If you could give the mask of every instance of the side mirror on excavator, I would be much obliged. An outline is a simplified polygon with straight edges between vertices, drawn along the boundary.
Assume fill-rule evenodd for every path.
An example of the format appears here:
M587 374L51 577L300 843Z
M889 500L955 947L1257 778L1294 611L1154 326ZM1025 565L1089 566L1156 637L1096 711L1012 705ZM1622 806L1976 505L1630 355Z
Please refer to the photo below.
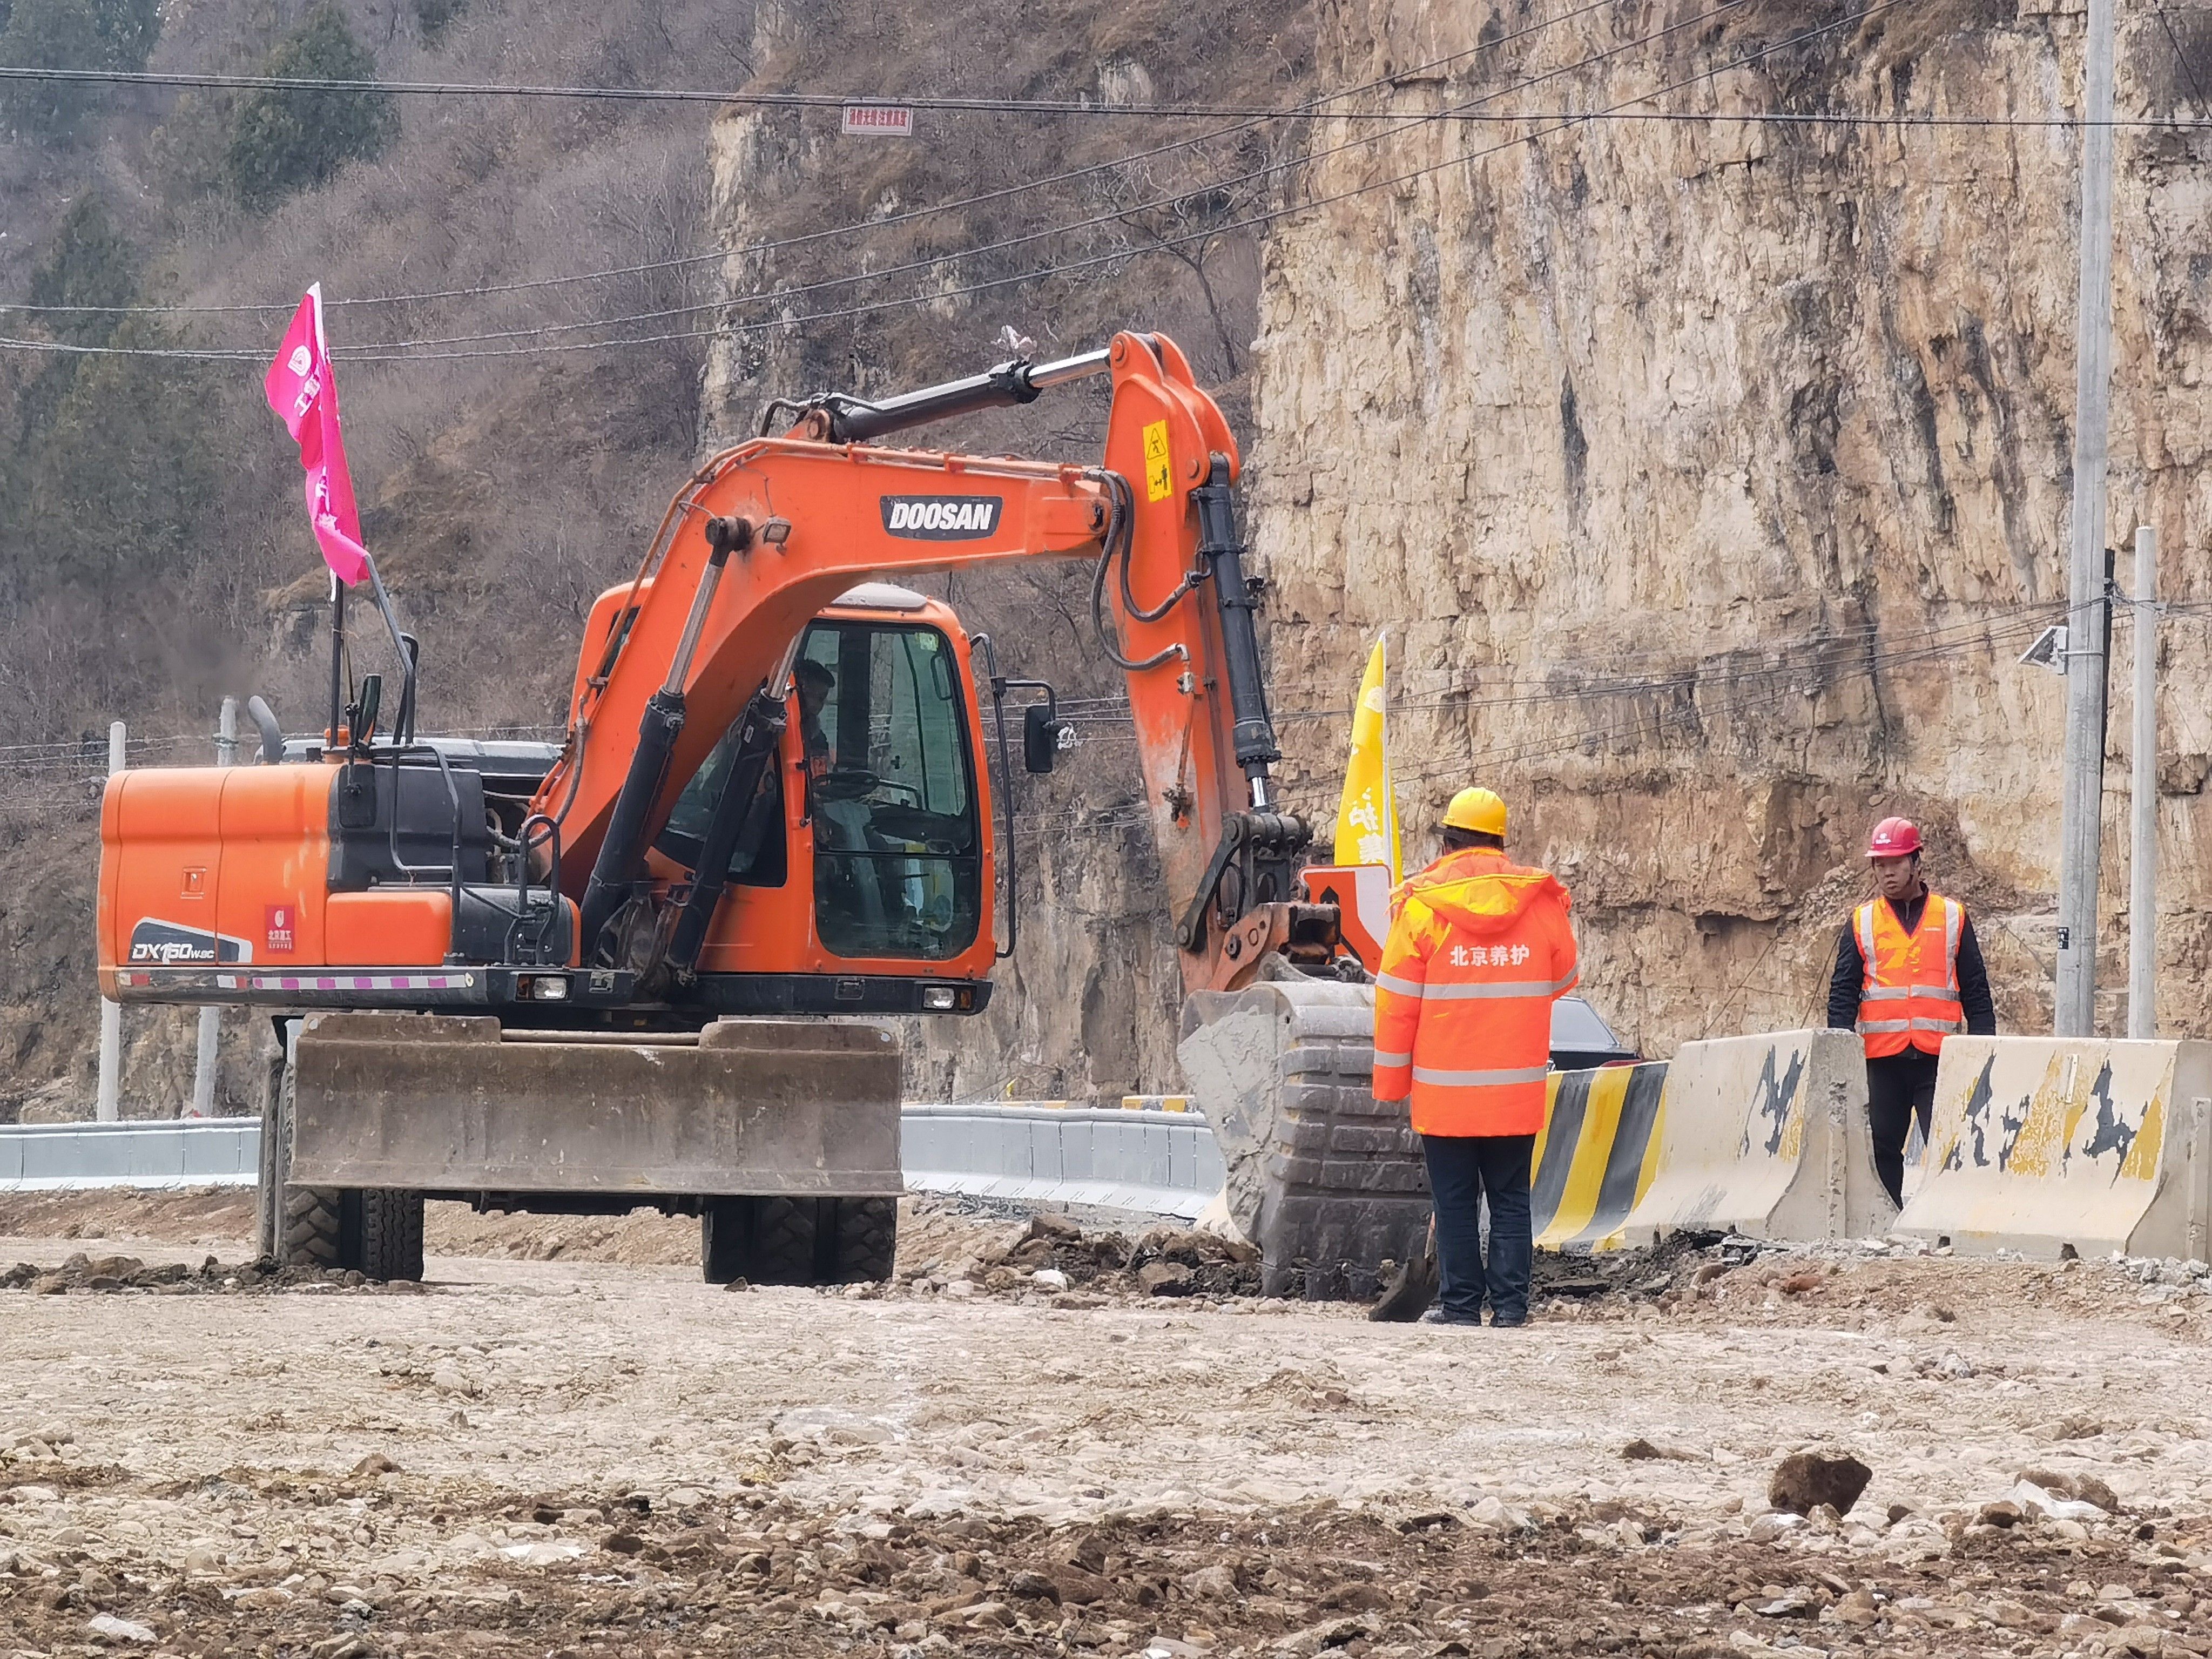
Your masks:
M1057 755L1070 728L1057 718L1056 702L1030 705L1024 711L1024 769L1032 775L1049 775L1055 768Z

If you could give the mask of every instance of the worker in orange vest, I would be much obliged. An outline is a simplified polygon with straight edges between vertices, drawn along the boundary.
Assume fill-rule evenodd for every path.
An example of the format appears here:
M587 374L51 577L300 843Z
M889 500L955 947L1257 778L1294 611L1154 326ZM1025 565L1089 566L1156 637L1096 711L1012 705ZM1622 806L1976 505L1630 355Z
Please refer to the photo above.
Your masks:
M1425 1322L1479 1326L1486 1291L1494 1327L1525 1325L1533 1262L1530 1200L1532 1151L1544 1119L1553 1002L1577 983L1577 957L1566 889L1550 873L1511 864L1505 856L1506 805L1487 788L1466 788L1453 797L1442 824L1443 855L1393 893L1394 918L1376 981L1373 1087L1378 1102L1409 1100L1412 1127L1420 1134L1432 1195L1440 1285L1438 1305L1423 1316ZM1487 1263L1480 1237L1480 1203L1486 1195L1491 1219Z
M1924 1139L1929 1131L1940 1049L1949 1034L1995 1035L1995 1011L1984 958L1963 903L1932 891L1921 875L1922 838L1911 821L1892 816L1873 830L1867 852L1877 894L1854 909L1839 938L1829 994L1828 1024L1862 1034L1867 1061L1869 1116L1876 1170L1893 1201L1902 1205L1903 1153L1916 1115Z

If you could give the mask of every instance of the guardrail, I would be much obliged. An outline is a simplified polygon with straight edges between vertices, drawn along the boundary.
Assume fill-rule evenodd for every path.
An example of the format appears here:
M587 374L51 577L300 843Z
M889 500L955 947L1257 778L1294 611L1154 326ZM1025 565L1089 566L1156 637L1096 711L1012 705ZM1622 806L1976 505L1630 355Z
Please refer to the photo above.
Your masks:
M902 1114L902 1164L908 1184L916 1189L1134 1209L1194 1218L1222 1186L1225 1169L1205 1118L1194 1113L1136 1108L1096 1109L1025 1103L1013 1105L908 1105Z
M1222 1186L1223 1162L1206 1120L1193 1111L1133 1107L1095 1110L1045 1102L1006 1104L918 1104L902 1111L903 1169L908 1186L917 1190L1094 1205L1194 1218ZM259 1120L228 1119L0 1126L0 1192L124 1187L147 1188L254 1185L258 1179Z
M39 1190L122 1186L147 1188L253 1184L258 1181L260 1129L258 1118L118 1121L0 1127L0 1190Z

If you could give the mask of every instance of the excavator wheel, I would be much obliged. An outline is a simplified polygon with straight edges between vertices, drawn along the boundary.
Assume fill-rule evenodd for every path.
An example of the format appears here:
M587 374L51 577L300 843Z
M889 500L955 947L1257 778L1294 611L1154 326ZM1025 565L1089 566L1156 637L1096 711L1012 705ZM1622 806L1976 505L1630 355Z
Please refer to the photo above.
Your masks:
M1372 1095L1372 988L1299 977L1257 982L1240 992L1195 992L1185 1000L1179 1053L1188 1091L1213 1128L1226 1166L1225 1194L1233 1219L1261 1251L1264 1294L1310 1299L1372 1299L1393 1264L1406 1262L1421 1252L1431 1212L1425 1164L1403 1106L1378 1103Z
M264 1104L262 1249L280 1265L357 1270L374 1279L420 1279L423 1275L424 1200L421 1192L395 1188L348 1189L294 1185L289 1178L296 1095L295 1074L280 1048L270 1067Z
M763 1285L811 1285L878 1281L891 1275L896 1249L896 1199L890 1197L806 1198L746 1197L710 1200L702 1210L702 1274L707 1282L726 1284L738 1279Z
M343 1267L343 1194L340 1189L296 1186L289 1182L296 1078L293 1066L283 1065L264 1115L264 1139L272 1153L265 1161L268 1185L265 1199L275 1221L272 1254L279 1266L298 1266L329 1269Z
M340 1212L341 1265L379 1280L421 1280L424 1271L424 1199L420 1192L400 1188L346 1189L342 1194Z
M834 1244L831 1280L836 1283L878 1282L890 1279L895 1266L898 1200L892 1197L860 1197L823 1200L824 1209L836 1211L829 1232Z

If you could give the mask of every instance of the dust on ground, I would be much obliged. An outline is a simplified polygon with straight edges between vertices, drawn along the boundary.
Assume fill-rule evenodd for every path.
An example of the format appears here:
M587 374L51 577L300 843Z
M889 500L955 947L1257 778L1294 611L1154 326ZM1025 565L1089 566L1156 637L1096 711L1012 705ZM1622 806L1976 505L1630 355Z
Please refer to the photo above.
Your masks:
M1533 1325L1518 1332L1369 1325L1358 1310L1115 1284L1079 1308L1018 1257L1039 1236L1059 1262L1104 1231L926 1204L911 1221L893 1286L729 1292L699 1283L690 1224L681 1266L583 1260L641 1243L559 1218L561 1251L548 1261L434 1254L422 1294L0 1293L0 1654L131 1650L213 1654L665 1653L1399 1656L2205 1653L2212 1642L2212 1410L2207 1409L2206 1281L2181 1267L1974 1262L1840 1250L1779 1255L1723 1246L1565 1265ZM1848 1514L1770 1512L1767 1479L1784 1454L1813 1445L1855 1453L1874 1477ZM148 1262L200 1246L215 1212L104 1218ZM125 1247L50 1227L90 1218L59 1206L34 1214L43 1234L4 1247L36 1265Z

